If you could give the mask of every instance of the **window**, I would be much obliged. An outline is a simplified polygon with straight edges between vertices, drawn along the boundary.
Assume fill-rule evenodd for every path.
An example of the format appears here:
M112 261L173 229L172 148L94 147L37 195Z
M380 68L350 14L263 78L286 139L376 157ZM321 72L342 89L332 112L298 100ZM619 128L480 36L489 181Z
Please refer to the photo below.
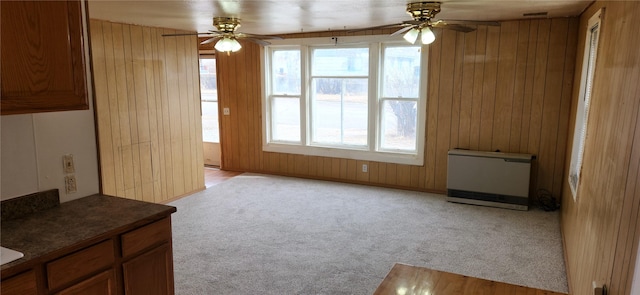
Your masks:
M220 139L219 138L218 103L217 89L216 70L216 62L215 58L208 58L200 57L200 78L201 94L203 141L208 142L219 143Z
M576 200L582 165L584 150L584 146L587 134L587 125L594 73L598 46L599 34L601 11L598 11L589 21L585 47L578 104L577 109L573 140L569 178L568 179L574 200Z
M381 36L339 37L344 45L338 44L335 38L326 38L277 40L270 46L265 47L265 100L263 112L264 151L269 151L418 165L422 165L424 141L424 124L426 112L426 88L422 81L426 81L426 46L409 44L397 40L389 41Z

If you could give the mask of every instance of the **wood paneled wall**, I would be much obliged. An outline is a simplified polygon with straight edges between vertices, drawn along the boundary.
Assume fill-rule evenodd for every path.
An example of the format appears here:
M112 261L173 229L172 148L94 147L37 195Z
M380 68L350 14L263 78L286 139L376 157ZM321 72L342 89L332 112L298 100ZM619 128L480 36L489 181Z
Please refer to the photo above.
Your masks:
M532 192L538 188L547 189L559 197L563 182L563 172L576 46L577 19L548 19L504 22L501 26L479 26L477 30L467 34L446 30L437 32L436 42L430 47L425 148L425 162L423 166L404 165L337 158L262 152L262 108L260 48L245 42L241 51L230 55L220 54L218 60L220 105L231 109L231 116L221 116L222 168L230 170L249 171L344 181L411 189L444 192L446 188L447 150L454 148L536 154L538 160L534 166ZM293 34L286 37L327 37L347 34L344 32ZM360 168L362 164L369 164L369 173L363 173ZM365 32L369 34L381 34L389 32L378 30Z
M154 202L160 202L204 188L200 100L197 41L196 36L178 37L161 37L166 33L176 33L172 30L91 20L90 26L95 92L95 106L98 134L102 192L106 194Z
M640 43L637 24L640 20L640 1L597 1L581 15L576 70L570 126L574 125L585 39L588 19L599 9L605 8L601 28L584 153L582 173L575 202L568 186L563 189L562 225L565 242L568 273L570 278L569 284L573 294L592 294L592 281L604 283L609 287L609 294L630 294L640 232L640 120L639 116L640 100ZM568 170L572 143L570 140L566 150L567 158L564 181L568 178ZM569 132L569 138L573 138L573 126Z

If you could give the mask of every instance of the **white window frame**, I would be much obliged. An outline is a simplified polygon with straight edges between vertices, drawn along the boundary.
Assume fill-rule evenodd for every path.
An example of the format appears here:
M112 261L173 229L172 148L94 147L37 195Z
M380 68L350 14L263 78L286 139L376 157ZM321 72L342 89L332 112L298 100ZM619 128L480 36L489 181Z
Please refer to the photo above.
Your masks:
M586 141L589 112L597 57L597 51L599 46L599 42L602 13L602 8L589 19L586 36L580 86L574 131L568 182L575 202L577 198L577 193L580 182L580 176L582 172L582 163Z
M381 94L380 83L383 58L380 53L383 46L412 46L400 38L393 38L386 35L376 35L372 36L353 36L273 40L271 45L262 47L261 62L264 66L262 73L263 88L263 151L361 160L413 165L423 165L426 127L426 117L428 69L428 45L422 45L421 50L420 81L419 97L417 101L416 144L415 152L398 150L381 150L380 145L381 113L380 98ZM309 71L309 66L311 47L334 46L348 47L357 44L369 44L369 89L368 143L366 148L358 147L342 147L311 145L310 130L311 126L309 109L310 101L310 96L307 90L310 86ZM269 56L272 49L283 49L288 47L301 49L301 97L300 102L301 128L300 143L290 142L272 142L270 133L271 121L269 93L271 93L271 60Z

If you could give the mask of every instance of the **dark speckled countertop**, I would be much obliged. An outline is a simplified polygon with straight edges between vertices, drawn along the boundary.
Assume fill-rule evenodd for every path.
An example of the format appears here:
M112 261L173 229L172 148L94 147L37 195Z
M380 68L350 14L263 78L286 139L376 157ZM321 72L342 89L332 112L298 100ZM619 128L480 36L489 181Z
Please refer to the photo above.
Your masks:
M139 226L165 217L176 211L176 207L102 195L94 195L64 203L58 206L11 220L2 221L1 228L0 245L23 253L25 257L1 266L1 271L46 256L52 253L73 247L84 242L121 231L135 223Z

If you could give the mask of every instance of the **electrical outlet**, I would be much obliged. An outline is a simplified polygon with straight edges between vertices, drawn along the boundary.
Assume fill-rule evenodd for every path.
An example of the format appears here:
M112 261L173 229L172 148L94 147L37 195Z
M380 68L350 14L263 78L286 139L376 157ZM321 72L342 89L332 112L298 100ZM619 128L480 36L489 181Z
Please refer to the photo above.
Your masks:
M72 154L68 154L63 156L63 170L65 174L74 173L75 173L75 168Z
M73 193L77 192L77 187L75 175L69 175L65 176L65 190L67 194Z
M223 108L223 114L226 115L230 115L230 109L228 107L224 107L226 108Z
M592 284L593 290L593 294L596 295L605 295L607 294L606 289L606 285L596 281L593 281Z
M364 173L368 172L368 166L367 164L363 164L362 167L362 172L366 172Z

